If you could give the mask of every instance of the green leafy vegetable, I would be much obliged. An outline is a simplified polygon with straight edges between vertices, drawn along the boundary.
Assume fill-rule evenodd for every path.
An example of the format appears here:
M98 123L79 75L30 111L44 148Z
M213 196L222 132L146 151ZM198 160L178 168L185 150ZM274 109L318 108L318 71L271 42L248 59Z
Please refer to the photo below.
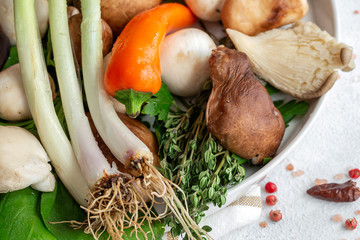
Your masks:
M84 233L83 229L75 229L70 226L70 223L57 223L55 222L70 221L76 221L83 222L86 217L85 213L79 206L76 202L68 192L62 183L58 181L55 188L53 192L47 193L43 193L41 197L41 204L40 209L41 215L46 226L49 231L59 240L68 240L85 239L94 240L93 236L88 234ZM105 237L100 239L106 239Z
M239 156L234 153L230 156L233 158L237 161L237 165L238 163L239 165L245 163L249 161L248 159L245 159Z
M211 82L209 81L203 86L203 91L199 94L186 112L180 110L174 111L169 113L165 121L158 118L154 124L157 136L160 140L161 169L164 176L180 186L185 194L185 198L179 193L178 197L184 201L188 199L189 212L198 224L205 215L204 211L208 209L207 203L211 202L215 205L220 207L225 204L226 200L227 185L235 184L243 180L245 176L245 171L242 164L248 161L237 156L224 149L212 136L206 129L205 113L207 100L211 91ZM170 218L166 221L172 229L172 234L176 236L181 233L181 227L175 219Z
M38 135L37 130L35 124L33 120L28 120L17 122L9 122L5 120L1 119L0 120L0 126L16 126L21 127L27 130L32 133L32 134L38 138L39 138Z
M168 89L168 88L164 82L163 81L160 90L151 98L146 101L146 105L144 107L142 111L143 114L147 114L153 117L157 116L158 120L164 121L167 119L171 106L176 104L171 94Z
M242 181L245 177L245 171L242 165L250 161L241 157L224 149L209 133L206 128L205 114L207 101L211 91L211 80L204 84L202 92L196 98L194 102L189 104L187 111L182 111L178 109L175 111L166 111L162 112L161 110L166 109L170 110L173 100L167 88L162 88L160 95L150 99L144 109L143 113L158 117L154 125L155 132L160 144L161 170L164 176L171 180L182 188L185 193L185 197L188 201L189 210L197 224L205 215L204 211L208 208L207 204L211 202L216 206L221 207L226 201L227 186L236 184ZM287 125L296 115L305 114L308 108L307 102L297 102L294 100L284 104L284 100L274 101L274 106L278 107ZM171 232L175 236L181 233L182 229L175 219L169 218L167 222L171 228ZM273 87L267 84L267 89L270 94L274 94L280 91ZM264 164L270 161L272 157L264 158ZM179 193L178 197L184 201L183 196ZM161 102L166 106L160 106L159 102ZM160 117L161 113L165 115Z
M0 195L0 234L2 240L38 239L55 240L57 239L49 232L41 219L39 211L40 197L40 193L30 188L27 188L22 190Z
M3 68L3 70L13 65L18 63L19 62L18 57L17 49L16 46L12 46L10 49L10 53L8 59L5 64Z
M84 221L86 217L85 213L74 200L61 182L57 180L57 185L54 191L50 193L41 193L35 190L29 188L5 194L0 194L0 217L1 221L0 228L0 235L2 240L18 240L23 239L56 240L79 240L94 239L92 235L84 233L82 228L77 230L70 226L70 223L57 223L55 222L70 221L75 220L80 222ZM152 223L152 230L154 231L155 239L160 239L164 233L164 222L157 221ZM126 229L125 232L124 240L132 240L137 238L131 233L132 229ZM152 238L149 227L145 222L143 230L148 233L148 239ZM106 240L108 236L105 232L100 238L100 240ZM139 239L145 239L144 235L138 234Z
M46 61L46 65L49 66L55 67L55 63L53 59L53 55L52 46L50 30L48 30L46 45L46 48L44 48L44 53Z
M263 159L263 163L261 164L265 165L273 159L273 157L267 157Z
M19 63L17 48L16 46L12 46L10 49L10 53L8 58L3 68L3 70L9 67L18 63ZM52 58L51 43L50 39L47 43L47 48L44 48L44 52L46 59L47 66L54 66L54 62Z
M307 102L301 101L299 102L295 100L292 100L283 105L283 102L279 102L276 107L278 108L284 119L286 126L288 126L289 122L295 117L298 115L305 115L309 107L309 105Z
M266 90L267 88L268 93L270 96L275 94L279 92L280 92L280 91L268 83L265 85Z
M54 223L56 222L76 220L74 221L82 222L87 218L85 213L67 191L64 185L59 180L54 191L50 193L43 193L41 197L41 214L46 226L53 235L59 240L80 240L93 239L93 235L84 233L83 229L76 230L70 226L70 223ZM153 222L152 228L155 235L155 239L160 239L164 232L164 222ZM126 229L125 232L124 240L136 239L136 237L131 234L132 229ZM149 231L149 227L147 223L145 223L143 228L144 232L148 232L148 238L151 240L152 236ZM101 235L100 239L107 239L108 237L107 232ZM139 239L145 239L143 233L138 234Z

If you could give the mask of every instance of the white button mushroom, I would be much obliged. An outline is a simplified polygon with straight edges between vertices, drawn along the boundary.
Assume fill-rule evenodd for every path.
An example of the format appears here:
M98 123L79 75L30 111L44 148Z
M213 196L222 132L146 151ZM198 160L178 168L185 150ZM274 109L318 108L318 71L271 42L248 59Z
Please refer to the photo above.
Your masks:
M12 46L16 45L15 29L14 22L14 17L13 0L1 0L0 3L0 24L4 32L8 37ZM49 12L48 5L48 1L46 0L35 0L35 6L36 14L41 36L44 36L47 30L48 26Z
M44 149L35 136L23 128L10 126L0 126L0 194L25 188L31 185L37 190L48 191L53 191L55 184L55 180L51 172L51 166L48 162L50 161Z
M198 17L203 20L210 21L219 21L221 18L221 10L225 0L185 0L186 3L193 13Z
M21 75L20 66L19 64L16 64L0 72L0 118L9 121L18 121L22 120L31 119L31 115L25 93ZM55 99L55 86L52 79L49 74L50 84L53 92L53 96Z
M43 192L50 192L54 190L56 181L54 175L50 173L47 178L46 177L43 181L29 185L34 189Z
M163 80L167 85L170 91L175 94L182 97L188 97L196 95L201 89L206 80L209 79L211 69L210 68L209 59L211 55L212 49L216 48L215 44L208 34L198 29L190 28L188 29L184 29L174 33L165 38L162 46L160 59L161 65L161 72Z
M20 69L20 64L16 64L0 72L0 118L10 121L17 121L21 120L30 119L31 115L29 107L27 101L22 81Z

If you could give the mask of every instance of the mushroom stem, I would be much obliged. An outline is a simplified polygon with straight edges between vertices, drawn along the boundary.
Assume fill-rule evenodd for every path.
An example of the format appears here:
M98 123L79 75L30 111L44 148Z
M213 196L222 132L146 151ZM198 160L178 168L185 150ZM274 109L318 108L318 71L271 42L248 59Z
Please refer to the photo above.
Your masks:
M349 65L351 61L353 53L353 52L352 48L347 47L343 47L340 52L340 58L342 63L345 67Z

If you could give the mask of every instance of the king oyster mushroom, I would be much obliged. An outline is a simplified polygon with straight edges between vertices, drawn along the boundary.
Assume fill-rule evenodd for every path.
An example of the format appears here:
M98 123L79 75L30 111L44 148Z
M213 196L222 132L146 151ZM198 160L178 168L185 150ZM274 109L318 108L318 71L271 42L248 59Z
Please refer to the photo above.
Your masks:
M338 75L336 69L350 71L355 67L352 58L352 48L343 43L338 43L336 39L328 34L326 31L322 31L318 26L311 22L298 21L290 29L274 29L260 34L254 37L248 36L240 32L230 29L226 30L237 50L246 53L252 63L254 73L255 73L269 83L280 90L300 99L310 99L319 97L327 92L333 85L337 79Z
M217 138L222 146L242 157L248 159L252 159L253 164L260 164L265 157L273 156L276 152L284 135L285 127L284 121L278 109L274 106L273 102L264 86L258 80L252 72L249 58L243 53L220 46L214 50L210 59L211 71L211 79L213 83L213 88L207 104L206 113L206 124L210 133Z

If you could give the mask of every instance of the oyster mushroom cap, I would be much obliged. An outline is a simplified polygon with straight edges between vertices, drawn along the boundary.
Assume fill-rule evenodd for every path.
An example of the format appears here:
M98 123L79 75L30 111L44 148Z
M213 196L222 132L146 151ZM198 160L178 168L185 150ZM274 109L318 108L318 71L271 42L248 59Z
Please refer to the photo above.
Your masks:
M352 53L352 48L343 43L338 43L336 39L329 35L326 31L322 31L318 26L310 22L298 21L290 29L274 29L260 34L254 37L248 36L240 32L231 29L227 29L227 33L235 45L236 49L247 54L251 61L254 73L255 73L269 83L280 90L300 99L309 99L319 97L328 91L333 85L337 79L336 69L352 70L354 66L351 59Z
M253 164L260 164L264 158L275 154L280 144L284 134L285 128L284 121L281 114L274 105L266 89L258 80L252 72L249 58L243 53L223 47L218 47L213 53L210 59L210 64L212 69L211 76L213 84L213 88L207 104L206 113L206 122L209 132L217 138L222 146L240 156L247 159L252 159Z
M52 181L51 167L49 163L50 160L40 142L29 132L23 128L10 126L0 126L0 185L0 193L4 193L17 190L22 189L34 184L39 184L38 189L53 191L55 185Z

